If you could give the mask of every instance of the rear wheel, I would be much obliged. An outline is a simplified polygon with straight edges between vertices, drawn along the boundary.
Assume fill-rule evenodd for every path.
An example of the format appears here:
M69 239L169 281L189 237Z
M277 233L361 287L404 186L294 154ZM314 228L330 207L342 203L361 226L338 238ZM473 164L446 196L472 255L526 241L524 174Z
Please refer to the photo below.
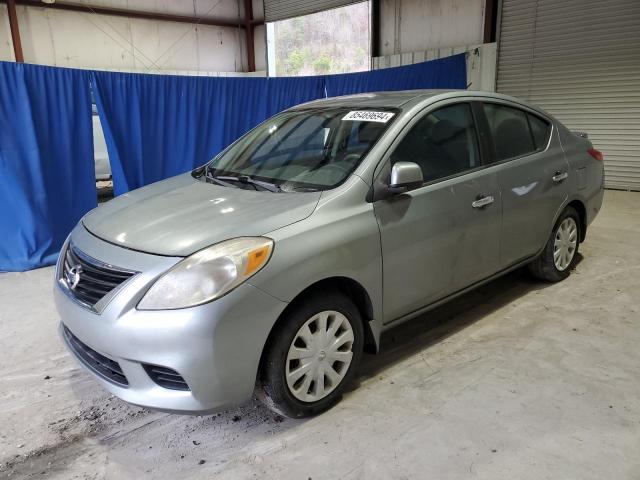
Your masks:
M573 207L567 207L562 213L556 223L549 239L542 253L528 266L533 275L540 279L551 282L558 282L568 277L570 272L574 265L578 251L579 246L580 230L579 215Z
M363 341L363 328L359 311L350 299L339 293L332 293L327 295L317 295L310 297L287 314L282 323L270 338L261 369L258 393L262 401L273 410L288 417L299 418L318 414L334 405L340 399L344 389L352 377L362 355Z

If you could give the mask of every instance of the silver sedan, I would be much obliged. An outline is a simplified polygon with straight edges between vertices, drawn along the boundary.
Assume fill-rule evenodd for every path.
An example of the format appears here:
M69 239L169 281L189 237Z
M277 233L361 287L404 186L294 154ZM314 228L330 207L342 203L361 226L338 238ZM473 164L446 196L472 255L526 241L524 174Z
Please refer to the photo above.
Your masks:
M63 341L83 365L111 392L132 404L181 413L207 413L246 401L255 390L272 409L293 418L320 413L336 403L356 370L363 350L376 352L382 332L509 271L525 265L541 280L556 282L568 277L590 224L599 211L603 196L603 157L587 139L573 133L547 113L514 98L488 93L460 91L412 91L349 96L317 101L292 108L262 123L200 168L120 196L87 214L66 240L55 273L55 295Z

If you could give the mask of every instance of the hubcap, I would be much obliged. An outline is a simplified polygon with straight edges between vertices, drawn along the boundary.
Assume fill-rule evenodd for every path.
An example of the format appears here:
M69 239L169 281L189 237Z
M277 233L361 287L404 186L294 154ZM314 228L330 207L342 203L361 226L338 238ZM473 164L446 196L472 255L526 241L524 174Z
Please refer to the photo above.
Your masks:
M572 217L568 217L562 221L557 230L555 235L554 248L554 264L559 271L564 271L570 265L575 253L577 244L577 237L578 229L575 221Z
M297 332L287 354L285 375L288 387L293 396L302 402L314 402L320 400L328 395L341 383L349 368L353 355L354 334L350 323L344 315L336 311L323 311L310 318Z

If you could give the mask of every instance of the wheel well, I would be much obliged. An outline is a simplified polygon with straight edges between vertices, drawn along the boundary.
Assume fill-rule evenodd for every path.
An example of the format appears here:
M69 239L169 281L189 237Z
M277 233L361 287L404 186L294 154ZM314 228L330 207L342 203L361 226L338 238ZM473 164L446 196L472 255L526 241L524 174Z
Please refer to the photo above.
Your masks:
M579 216L580 226L580 242L585 241L587 226L586 209L583 203L579 200L573 200L567 205L574 208L577 212Z
M272 328L266 343L263 349L262 356L260 363L262 365L265 353L268 349L270 343L274 334L278 329L280 324L284 319L289 311L301 303L311 295L321 291L337 291L344 294L354 302L360 313L362 319L365 338L364 339L364 350L368 353L375 353L377 350L375 339L369 322L373 319L373 306L368 293L361 284L347 277L330 277L317 282L309 286L299 293L287 306L281 314Z

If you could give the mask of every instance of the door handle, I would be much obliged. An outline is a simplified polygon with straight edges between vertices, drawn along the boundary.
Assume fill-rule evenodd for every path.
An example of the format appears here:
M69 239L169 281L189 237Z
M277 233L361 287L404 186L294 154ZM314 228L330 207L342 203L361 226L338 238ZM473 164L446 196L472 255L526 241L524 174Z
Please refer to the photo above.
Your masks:
M490 196L482 196L477 199L473 202L472 203L472 207L475 208L482 208L493 203L494 201L494 197L489 195Z
M560 182L568 178L568 173L566 172L556 171L554 177L553 175L552 179L555 183Z

